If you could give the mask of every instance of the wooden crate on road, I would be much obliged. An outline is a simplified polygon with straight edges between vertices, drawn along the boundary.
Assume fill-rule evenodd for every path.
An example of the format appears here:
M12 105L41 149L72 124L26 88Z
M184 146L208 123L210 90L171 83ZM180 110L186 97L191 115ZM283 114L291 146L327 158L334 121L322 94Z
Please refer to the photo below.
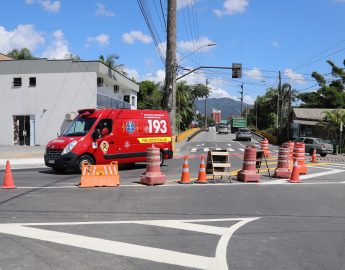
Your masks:
M206 173L214 175L213 176L213 180L215 183L215 178L216 176L220 176L221 181L226 175L229 179L231 183L231 171L230 154L228 150L209 150L207 157L207 160Z

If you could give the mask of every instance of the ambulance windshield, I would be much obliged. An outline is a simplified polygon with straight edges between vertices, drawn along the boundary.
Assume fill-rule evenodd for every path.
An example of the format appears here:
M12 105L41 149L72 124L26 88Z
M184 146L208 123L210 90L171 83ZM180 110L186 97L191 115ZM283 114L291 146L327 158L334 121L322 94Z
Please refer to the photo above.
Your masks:
M83 136L87 134L93 125L96 120L96 118L89 118L77 117L69 126L65 131L64 130L63 136Z

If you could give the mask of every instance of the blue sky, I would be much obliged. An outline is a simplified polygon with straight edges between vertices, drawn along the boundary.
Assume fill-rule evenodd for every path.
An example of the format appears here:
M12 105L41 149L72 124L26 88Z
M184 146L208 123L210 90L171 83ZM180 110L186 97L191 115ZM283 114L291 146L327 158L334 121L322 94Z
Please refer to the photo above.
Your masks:
M212 69L200 70L184 78L190 83L205 83L207 77L212 91L212 97L239 97L240 83L244 83L245 102L252 103L258 95L262 95L266 88L278 85L278 70L282 75L282 82L292 83L293 88L301 92L316 90L315 82L309 75L316 70L331 80L330 69L325 60L330 59L340 66L345 58L345 32L344 28L345 0L178 0L177 21L177 54L179 66L189 69L201 66L224 66L229 67L234 63L243 63L243 79L231 79L230 70ZM106 55L115 54L120 56L119 62L125 65L128 73L138 81L146 79L158 81L164 80L164 47L166 39L163 14L166 16L167 0L104 0L100 1L88 0L12 0L2 2L2 12L0 22L0 52L5 54L13 48L28 47L35 56L53 59L62 59L69 54L77 54L84 60L97 60L100 54ZM152 37L137 2L141 2L154 32L155 42ZM215 46L201 46L215 42ZM186 71L180 70L179 75Z

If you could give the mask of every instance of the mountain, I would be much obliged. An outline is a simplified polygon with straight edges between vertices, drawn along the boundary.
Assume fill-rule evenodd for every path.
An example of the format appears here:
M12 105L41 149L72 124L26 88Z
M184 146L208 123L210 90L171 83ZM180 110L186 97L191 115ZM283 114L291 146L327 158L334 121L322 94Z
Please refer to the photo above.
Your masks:
M208 98L207 101L207 115L210 116L213 108L219 110L221 110L221 115L222 119L226 119L228 117L232 115L240 115L241 107L241 102L233 99L231 98ZM205 109L205 100L203 99L201 100L197 100L195 104L196 106L196 110L200 112L203 116L204 115ZM243 109L244 111L247 105L248 109L253 107L253 105L249 105L245 103L243 103Z

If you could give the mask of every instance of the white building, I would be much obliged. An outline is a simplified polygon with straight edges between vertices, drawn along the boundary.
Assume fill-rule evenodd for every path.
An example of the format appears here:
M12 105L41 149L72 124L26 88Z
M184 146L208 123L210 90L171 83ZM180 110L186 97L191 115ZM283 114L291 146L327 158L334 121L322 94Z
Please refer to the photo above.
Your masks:
M61 133L77 114L77 110L85 108L107 107L137 109L137 94L139 90L139 85L121 74L98 61L83 61L38 59L36 60L0 61L0 145L44 145Z

